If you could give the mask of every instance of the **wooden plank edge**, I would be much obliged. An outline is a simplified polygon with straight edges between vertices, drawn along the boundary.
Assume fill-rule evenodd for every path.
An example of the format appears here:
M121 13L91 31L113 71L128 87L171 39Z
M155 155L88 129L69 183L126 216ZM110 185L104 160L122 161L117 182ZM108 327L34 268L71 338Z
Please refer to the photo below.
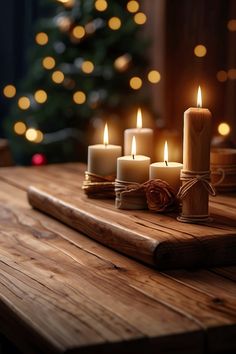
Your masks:
M167 270L181 268L195 269L204 267L231 266L236 264L236 234L230 234L230 233L223 236L216 235L214 236L210 235L205 237L202 239L188 240L181 241L181 243L174 245L168 241L160 243L155 250L154 257L155 263L160 270ZM215 243L211 242L213 237L215 238ZM179 267L175 267L177 263Z
M236 234L228 234L223 237L210 235L202 240L194 238L173 244L169 240L160 242L144 235L135 236L135 233L131 234L130 230L126 230L117 224L111 228L109 221L98 219L92 213L90 214L76 207L72 208L71 205L54 197L41 189L30 185L27 191L28 201L35 208L51 216L93 239L117 251L161 270L179 268L193 268L205 266L209 266L232 265L236 263ZM211 243L214 236L215 244ZM138 253L135 251L139 249Z
M137 238L135 232L131 237L129 233L118 225L111 230L110 223L104 219L103 221L99 220L99 225L97 218L91 214L89 214L78 208L71 209L69 205L65 202L60 201L47 193L36 187L30 186L27 191L28 200L30 205L44 213L49 215L62 222L70 227L103 244L106 246L147 264L153 266L155 265L153 256L158 243L159 242L147 237L141 236ZM140 250L139 256L137 256L135 250L138 246ZM60 205L60 213L57 211Z

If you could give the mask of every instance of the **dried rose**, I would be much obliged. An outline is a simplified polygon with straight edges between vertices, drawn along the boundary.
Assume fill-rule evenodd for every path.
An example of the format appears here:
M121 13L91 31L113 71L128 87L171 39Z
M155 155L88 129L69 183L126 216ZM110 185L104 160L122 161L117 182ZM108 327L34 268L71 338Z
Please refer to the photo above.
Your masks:
M172 189L168 183L162 180L158 179L153 179L148 181L144 184L145 186L146 196L148 207L150 210L158 212L167 212L175 210L178 206L178 202L173 189Z

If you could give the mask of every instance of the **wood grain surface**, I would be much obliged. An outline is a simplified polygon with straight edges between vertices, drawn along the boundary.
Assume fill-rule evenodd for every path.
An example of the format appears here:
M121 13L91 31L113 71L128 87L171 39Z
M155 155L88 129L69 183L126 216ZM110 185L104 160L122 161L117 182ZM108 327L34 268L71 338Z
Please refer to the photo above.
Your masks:
M174 268L225 265L236 264L236 201L234 197L227 196L214 198L211 204L211 213L213 217L213 222L203 225L185 224L178 222L173 214L167 215L159 214L148 211L127 211L116 209L113 201L109 200L88 199L81 189L81 182L83 178L83 169L79 169L75 178L69 171L70 179L67 171L62 170L58 177L48 171L47 176L47 183L42 184L39 180L32 181L33 186L28 189L28 197L31 205L96 240L116 250L150 265L154 265L159 269L169 269Z
M28 205L25 191L30 184L42 184L44 180L50 187L57 184L74 186L78 184L81 167L77 165L64 165L30 169L25 168L0 170L0 320L0 331L26 353L145 353L164 353L195 354L222 353L232 354L236 352L236 267L230 267L195 270L170 270L166 272L159 272L113 251L41 213L33 209ZM228 199L222 195L220 202L222 206ZM233 198L229 199L233 207Z

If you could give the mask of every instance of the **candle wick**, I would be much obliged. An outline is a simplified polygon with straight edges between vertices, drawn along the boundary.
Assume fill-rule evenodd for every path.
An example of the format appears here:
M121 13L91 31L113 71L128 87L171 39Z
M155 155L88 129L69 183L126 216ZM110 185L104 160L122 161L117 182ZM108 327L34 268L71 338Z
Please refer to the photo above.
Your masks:
M165 162L166 166L168 166L168 162L166 160Z
M135 158L135 155L133 153L132 157L134 161Z
M107 148L107 143L103 144L105 145L105 148Z

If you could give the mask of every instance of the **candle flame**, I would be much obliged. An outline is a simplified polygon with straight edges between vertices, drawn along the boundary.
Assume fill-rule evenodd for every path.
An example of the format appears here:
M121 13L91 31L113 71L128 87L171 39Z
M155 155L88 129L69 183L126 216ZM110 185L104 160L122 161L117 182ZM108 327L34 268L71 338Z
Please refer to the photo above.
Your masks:
M103 142L105 146L109 144L109 140L108 127L106 122L104 129Z
M137 115L137 128L141 129L142 127L142 113L140 108L138 108Z
M131 154L134 160L136 153L136 139L134 135L132 139Z
M200 108L202 107L202 95L200 86L198 87L197 100L197 107Z
M167 141L165 141L164 150L164 161L167 167L168 163L168 146Z

